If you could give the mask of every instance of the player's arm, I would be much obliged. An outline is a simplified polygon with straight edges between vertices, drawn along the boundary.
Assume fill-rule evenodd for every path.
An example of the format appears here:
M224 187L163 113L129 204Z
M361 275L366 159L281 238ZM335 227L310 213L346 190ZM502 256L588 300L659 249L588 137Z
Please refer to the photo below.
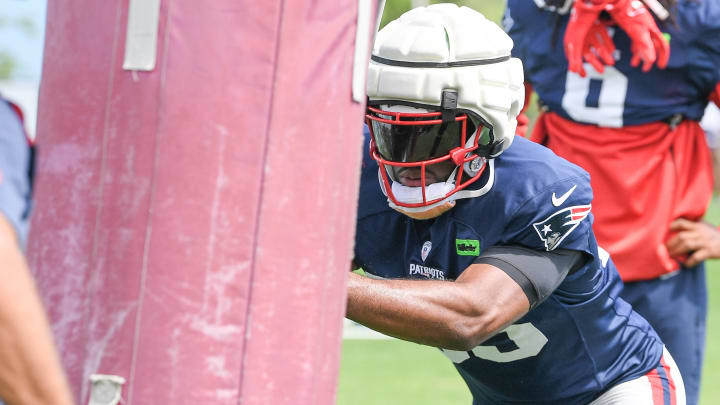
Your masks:
M7 405L36 404L68 405L74 403L51 338L51 334L45 314L23 255L18 243L14 229L0 212L0 291L0 360L0 397Z
M348 289L347 317L357 322L388 335L422 344L455 350L470 350L519 319L551 294L568 272L585 262L581 252L567 251L541 252L519 247L491 247L460 275L454 282L430 280L381 280L350 274Z

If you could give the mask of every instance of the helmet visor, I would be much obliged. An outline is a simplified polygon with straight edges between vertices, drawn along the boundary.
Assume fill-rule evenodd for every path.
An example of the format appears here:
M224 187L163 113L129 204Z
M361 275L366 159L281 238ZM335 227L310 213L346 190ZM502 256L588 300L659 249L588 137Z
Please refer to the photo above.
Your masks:
M368 110L367 116L378 152L386 160L396 162L416 162L425 161L448 155L451 150L458 147L464 147L466 133L473 133L474 127L466 115L461 114L452 122L443 122L439 112L407 114L393 113L386 113L373 108ZM465 125L467 130L463 131Z

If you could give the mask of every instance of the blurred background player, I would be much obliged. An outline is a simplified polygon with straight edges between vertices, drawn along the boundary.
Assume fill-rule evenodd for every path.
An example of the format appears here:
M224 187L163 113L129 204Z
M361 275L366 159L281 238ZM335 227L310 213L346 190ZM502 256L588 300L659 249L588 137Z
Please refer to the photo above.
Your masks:
M440 348L462 375L477 404L523 403L544 404L622 404L685 403L682 380L668 352L650 325L617 295L623 286L608 254L597 247L591 227L591 190L587 172L534 143L515 135L516 117L523 103L522 64L510 55L512 40L497 26L472 9L449 4L438 4L409 11L378 32L369 70L366 142L358 211L354 266L361 266L370 277L349 274L347 317L390 336Z
M8 405L70 405L74 403L52 339L46 316L23 255L30 211L32 155L29 144L22 127L19 109L0 97L0 281L0 360L0 399Z
M711 156L699 121L720 77L720 2L708 0L661 1L661 9L653 5L664 21L656 21L642 2L634 0L611 0L543 1L509 0L503 24L514 41L513 55L523 60L526 83L537 92L542 112L530 138L549 147L559 155L585 168L590 174L595 195L593 207L598 244L609 251L625 283L622 296L653 325L677 361L684 378L689 404L697 404L704 346L707 299L703 259L720 256L720 236L716 228L701 221L712 195L713 175Z

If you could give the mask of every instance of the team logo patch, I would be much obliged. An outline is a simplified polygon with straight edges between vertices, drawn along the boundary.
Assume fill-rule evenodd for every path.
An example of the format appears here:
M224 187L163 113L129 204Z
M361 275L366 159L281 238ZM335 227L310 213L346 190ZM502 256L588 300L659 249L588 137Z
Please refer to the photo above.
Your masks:
M465 256L479 256L480 252L479 242L478 240L464 239L456 239L456 251L458 255Z
M591 205L581 205L579 206L572 206L558 211L543 221L533 224L534 229L545 244L546 250L550 251L556 248L578 225L583 219L587 217L591 209Z
M423 245L421 251L421 258L423 262L424 262L429 254L429 253L432 248L432 242L430 241L426 241Z

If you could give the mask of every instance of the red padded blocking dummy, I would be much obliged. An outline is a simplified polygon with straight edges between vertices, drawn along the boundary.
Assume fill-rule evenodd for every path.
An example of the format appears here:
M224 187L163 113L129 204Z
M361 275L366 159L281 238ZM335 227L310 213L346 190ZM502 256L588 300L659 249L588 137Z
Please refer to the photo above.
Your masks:
M28 256L48 309L62 358L77 397L84 405L91 394L90 374L123 376L123 404L328 404L334 402L347 274L353 237L361 147L362 105L351 101L351 78L358 2L351 0L213 0L163 0L160 6L156 68L148 73L122 70L129 0L108 3L89 0L49 1L48 21L40 98L38 132L39 164Z

